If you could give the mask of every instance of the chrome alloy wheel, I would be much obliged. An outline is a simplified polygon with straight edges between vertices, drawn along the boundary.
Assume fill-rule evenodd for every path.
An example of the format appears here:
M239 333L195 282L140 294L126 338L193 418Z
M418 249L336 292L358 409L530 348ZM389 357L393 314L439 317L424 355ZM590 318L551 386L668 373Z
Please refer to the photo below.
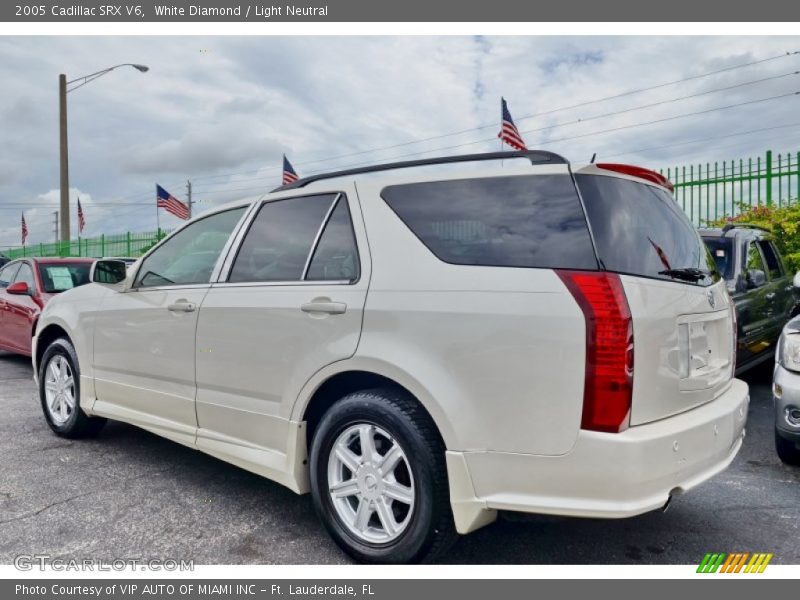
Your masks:
M392 542L400 536L411 521L415 504L414 480L406 454L398 442L382 429L372 424L360 423L346 428L337 438L331 450L328 462L328 477L330 498L340 519L350 532L360 540L372 543L383 543Z
M68 362L64 356L57 354L52 357L47 366L44 386L47 411L53 423L60 426L66 423L74 412L76 405L74 376Z

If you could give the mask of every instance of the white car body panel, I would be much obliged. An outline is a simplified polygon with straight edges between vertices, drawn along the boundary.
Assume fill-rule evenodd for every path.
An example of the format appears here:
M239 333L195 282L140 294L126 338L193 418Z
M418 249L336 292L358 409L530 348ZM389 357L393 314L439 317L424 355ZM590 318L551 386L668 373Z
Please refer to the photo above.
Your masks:
M494 176L569 173L567 165L535 166L512 160L502 168L481 166L469 170L403 171L313 183L299 190L284 190L264 196L265 200L342 191L347 194L361 262L361 277L354 283L224 284L247 221L254 216L257 199L224 250L209 284L137 291L130 288L140 259L124 284L114 286L87 285L52 300L40 319L37 336L51 327L61 327L75 344L82 371L81 405L86 412L130 422L270 478L300 493L308 491L306 410L316 391L335 375L360 370L387 378L411 392L430 414L445 442L452 503L457 529L464 534L491 521L498 509L606 517L628 516L663 506L672 492L690 488L728 465L740 447L748 399L746 385L733 379L730 341L726 337L730 303L722 283L713 286L717 306L709 306L706 287L621 276L634 323L635 355L631 428L617 435L581 430L586 354L586 329L583 311L553 269L454 266L437 259L379 196L382 188L391 184ZM679 326L693 324L694 346L710 350L708 360L693 361L688 376L680 374ZM348 305L344 314L324 315L302 312L299 306L320 298ZM198 305L194 312L173 314L165 308L181 299ZM244 200L214 211L244 205Z

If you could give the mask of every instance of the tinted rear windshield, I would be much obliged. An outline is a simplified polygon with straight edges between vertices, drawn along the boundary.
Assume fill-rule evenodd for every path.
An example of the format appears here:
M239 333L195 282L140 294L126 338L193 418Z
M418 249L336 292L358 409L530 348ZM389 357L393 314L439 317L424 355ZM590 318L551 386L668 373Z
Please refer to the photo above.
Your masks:
M577 175L577 179L597 248L598 257L606 270L625 274L708 285L716 280L715 265L694 227L669 193L659 188L616 177L596 175ZM675 271L699 270L710 274L695 281L676 276Z
M717 270L725 280L730 280L734 279L734 271L733 242L732 238L704 237L703 240L709 250L716 265Z
M49 293L57 293L89 283L91 263L60 263L58 264L39 264L39 270L43 285L44 292Z
M596 270L598 266L580 201L570 175L519 176L443 181L390 186L382 190L382 197L400 218L439 259L452 264L486 266L584 269Z

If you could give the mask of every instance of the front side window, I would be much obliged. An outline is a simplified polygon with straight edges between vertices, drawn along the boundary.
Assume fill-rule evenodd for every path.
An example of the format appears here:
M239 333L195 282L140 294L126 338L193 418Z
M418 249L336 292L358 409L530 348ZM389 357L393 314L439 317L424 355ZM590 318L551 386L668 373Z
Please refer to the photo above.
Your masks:
M325 194L284 199L264 203L245 237L232 268L228 282L294 282L302 279L307 261L317 236L339 195L335 194ZM347 203L342 194L342 202Z
M10 263L5 267L0 270L0 289L7 288L13 281L14 277L19 269L20 263Z
M29 264L25 263L22 263L18 272L14 280L15 283L26 283L30 292L33 293L36 289L34 274Z
M433 254L445 262L458 265L546 268L594 269L598 267L585 218L571 176L565 175L516 176L431 182L389 186L380 194L391 208Z
M780 278L782 274L782 270L778 256L774 248L772 243L766 240L763 240L758 243L761 249L766 264L770 279L775 279Z
M140 288L174 285L209 284L213 270L224 247L245 211L246 206L210 215L192 223L167 240L143 261L136 276L134 287Z

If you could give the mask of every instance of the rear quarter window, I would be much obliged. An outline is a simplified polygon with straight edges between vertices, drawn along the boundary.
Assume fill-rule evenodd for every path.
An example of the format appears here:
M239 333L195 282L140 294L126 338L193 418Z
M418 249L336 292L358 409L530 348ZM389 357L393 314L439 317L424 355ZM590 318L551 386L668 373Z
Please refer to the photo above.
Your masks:
M381 195L390 207L431 252L444 262L461 265L544 268L597 269L597 263L581 204L571 177L567 174L486 178L418 183L385 187Z

